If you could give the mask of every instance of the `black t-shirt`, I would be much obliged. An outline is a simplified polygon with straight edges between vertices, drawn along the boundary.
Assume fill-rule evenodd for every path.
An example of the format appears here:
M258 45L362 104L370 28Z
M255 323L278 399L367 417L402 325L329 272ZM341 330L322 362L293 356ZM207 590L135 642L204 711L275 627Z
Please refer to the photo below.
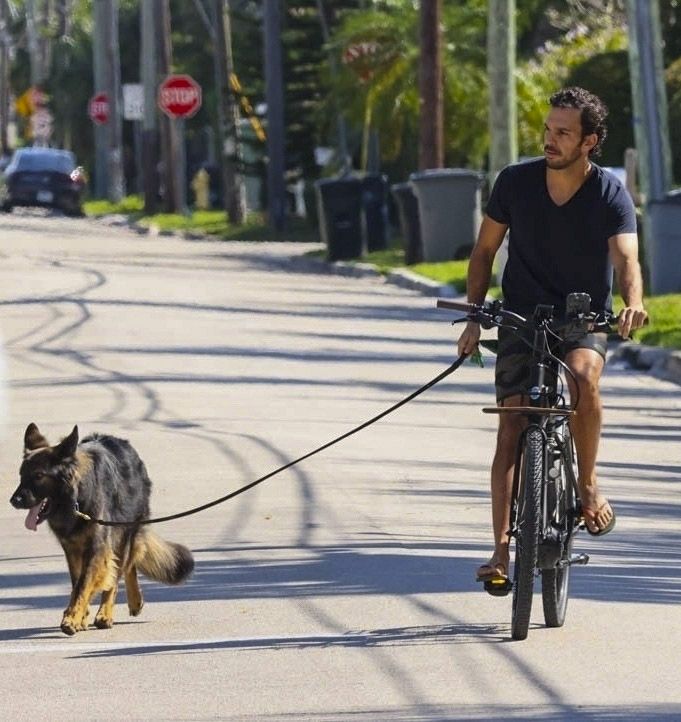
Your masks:
M626 188L614 175L592 163L592 173L571 199L562 206L557 206L550 197L546 183L546 162L542 158L507 166L499 175L493 188L486 210L488 217L509 227L508 259L502 281L504 306L523 315L531 314L537 304L551 304L558 310L564 310L566 296L572 292L587 292L592 297L592 311L611 310L612 269L608 253L608 240L612 235L636 232L635 208Z

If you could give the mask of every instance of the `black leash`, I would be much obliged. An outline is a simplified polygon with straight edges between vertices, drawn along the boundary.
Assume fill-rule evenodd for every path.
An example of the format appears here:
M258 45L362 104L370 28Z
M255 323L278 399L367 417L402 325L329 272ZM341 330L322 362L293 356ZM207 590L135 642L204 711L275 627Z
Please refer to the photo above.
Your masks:
M360 431L371 425L415 398L448 376L461 366L468 354L462 354L454 363L433 379L400 401L369 420L312 451L274 470L254 481L224 496L189 510L167 516L131 522L127 521L114 521L92 518L79 510L77 503L74 510L75 514L84 520L106 526L138 526L154 524L182 518L202 511L227 501L241 494L263 482Z

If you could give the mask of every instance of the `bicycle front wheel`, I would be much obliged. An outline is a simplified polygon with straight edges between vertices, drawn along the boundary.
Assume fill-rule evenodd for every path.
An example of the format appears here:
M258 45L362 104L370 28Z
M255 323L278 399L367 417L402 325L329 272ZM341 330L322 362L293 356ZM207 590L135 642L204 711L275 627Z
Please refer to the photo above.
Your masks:
M540 503L544 467L543 436L540 428L530 428L526 433L522 455L515 542L514 582L512 612L512 638L516 640L526 639L528 633L533 599L535 572L537 562L539 535L541 522Z
M565 429L564 453L561 463L558 482L549 498L553 503L551 508L557 507L558 517L564 538L559 565L552 569L543 569L541 573L542 598L545 622L548 627L562 627L565 620L569 596L570 567L569 563L571 556L574 525L572 514L576 514L576 498L574 484L573 457L572 442L569 429Z

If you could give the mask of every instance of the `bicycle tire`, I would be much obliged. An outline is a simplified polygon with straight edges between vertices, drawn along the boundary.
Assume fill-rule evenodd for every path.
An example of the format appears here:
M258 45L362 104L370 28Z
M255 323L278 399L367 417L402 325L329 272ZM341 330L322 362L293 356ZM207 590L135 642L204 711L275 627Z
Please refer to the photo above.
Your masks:
M540 429L531 427L526 433L523 448L519 495L519 507L516 528L513 599L512 608L512 639L521 640L526 639L529 629L534 589L535 572L537 563L539 536L541 522L540 503L544 468L543 459L543 435Z
M572 442L569 430L566 427L564 447L567 455L561 461L558 494L554 502L559 505L559 517L566 526L562 531L568 533L562 549L561 558L564 565L551 569L543 569L541 573L542 577L541 583L544 617L546 626L551 628L562 627L566 616L569 597L570 567L567 563L570 559L572 550L573 530L566 527L572 523L568 516L571 510L575 507L576 501L574 489L566 469L566 464L573 464Z

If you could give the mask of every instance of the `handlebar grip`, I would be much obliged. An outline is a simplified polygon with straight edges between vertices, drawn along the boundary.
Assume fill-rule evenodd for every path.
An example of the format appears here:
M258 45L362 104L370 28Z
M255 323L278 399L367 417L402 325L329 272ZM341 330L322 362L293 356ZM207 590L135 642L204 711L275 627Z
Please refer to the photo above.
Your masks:
M474 313L479 308L473 304L468 303L464 303L453 301L446 299L437 299L436 307L443 308L460 311L466 313Z

